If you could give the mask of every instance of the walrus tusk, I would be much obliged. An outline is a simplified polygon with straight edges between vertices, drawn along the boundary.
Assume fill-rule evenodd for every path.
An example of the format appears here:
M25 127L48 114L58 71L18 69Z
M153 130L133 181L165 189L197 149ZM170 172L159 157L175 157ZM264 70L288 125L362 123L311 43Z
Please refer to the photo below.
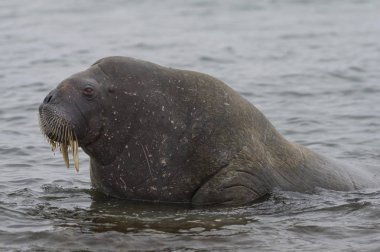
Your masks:
M79 172L79 165L78 150L78 142L74 140L73 142L72 149L73 154L74 166L77 172Z
M62 143L60 147L63 157L64 160L67 168L69 168L69 161L67 149L68 148L66 144L64 143Z
M71 145L72 157L73 155L74 166L77 172L79 172L79 166L78 149L78 142L76 140L70 139L69 142L70 147Z

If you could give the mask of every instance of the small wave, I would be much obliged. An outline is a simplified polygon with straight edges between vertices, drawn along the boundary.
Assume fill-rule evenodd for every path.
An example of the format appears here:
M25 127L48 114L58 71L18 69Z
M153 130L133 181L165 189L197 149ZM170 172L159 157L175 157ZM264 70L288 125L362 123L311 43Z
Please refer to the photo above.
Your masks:
M0 206L0 221L3 225L0 225L0 232L10 232L14 234L20 232L26 231L33 230L33 232L37 232L43 230L51 230L52 228L49 220L46 220L32 216L24 209L20 210L21 209L15 209L15 206L10 206L2 204Z
M41 178L26 178L28 179L24 179L12 180L8 181L9 183L16 184L22 186L32 185L38 183L39 183L44 180ZM21 192L25 191L29 191L31 189L25 188L20 189Z
M339 147L339 144L331 142L321 141L308 141L307 144L304 145L309 146L323 146L332 148L336 148Z
M63 62L61 58L52 58L50 59L44 59L32 60L30 61L30 65L43 64L59 63Z
M52 184L43 184L41 187L42 190L46 193L52 194L61 193L77 193L86 192L89 190L87 189L80 188L74 187L63 187L63 186L59 184L54 183ZM67 181L64 181L65 184L73 184Z
M361 120L367 120L376 118L376 116L371 114L342 114L340 115L336 115L336 117L340 120L356 120L354 121Z
M30 200L32 201L37 197L38 193L29 188L24 188L8 193L7 196L11 198L17 197L21 197L26 200ZM30 182L22 184L23 185L30 185Z
M46 84L42 82L31 82L33 83L28 83L19 85L19 88L26 89L28 89L32 87L34 88L38 88L46 86Z
M29 154L21 148L15 147L0 147L0 154L5 155L20 155L25 156Z
M5 167L14 168L28 168L33 167L33 165L24 163L8 163L4 164Z
M284 91L279 93L277 92L269 92L269 94L275 95L283 97L299 98L304 97L313 97L315 94L309 92L301 91Z
M358 76L348 75L350 74L339 72L329 72L328 75L329 75L336 78L350 81L355 82L361 83L364 82L363 78L362 78Z
M5 118L4 119L5 121L10 122L15 122L27 119L29 119L25 116L13 116Z
M365 94L367 94L380 93L380 88L376 87L367 87L359 90L361 91L361 92Z
M310 39L322 39L328 37L334 37L338 36L338 33L334 32L323 32L317 33L313 32L310 32L306 33L291 33L283 34L279 35L278 39L289 40Z
M234 63L235 61L231 59L226 59L218 58L207 56L201 56L199 59L200 61L207 62L225 63Z
M357 72L359 72L362 73L367 71L363 68L355 66L352 66L347 69Z
M304 214L318 212L336 212L341 215L366 208L370 209L376 205L378 205L378 201L380 198L380 191L371 189L356 191L346 192L321 189L313 194L307 193L285 191L281 191L277 190L272 193L267 201L251 206L252 210L259 214L270 215L277 214L282 216L286 216L292 214Z
M253 97L256 95L252 92L246 91L239 91L238 93L243 96L246 97Z
M71 193L75 192L82 191L82 189L74 188L64 188L63 186L56 184L43 184L41 187L44 192L47 193L51 193L49 194L56 193Z
M4 130L3 133L7 135L20 136L26 136L28 135L24 132L22 132L14 130Z

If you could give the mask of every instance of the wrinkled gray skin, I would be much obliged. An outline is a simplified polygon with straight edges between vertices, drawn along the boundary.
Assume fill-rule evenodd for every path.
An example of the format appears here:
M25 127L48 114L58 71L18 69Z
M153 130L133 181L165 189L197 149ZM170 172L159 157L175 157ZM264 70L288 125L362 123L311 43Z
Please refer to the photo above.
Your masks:
M71 122L81 147L91 158L91 179L94 187L111 196L128 199L161 202L177 202L205 205L219 204L236 205L249 203L269 193L275 188L304 192L311 192L318 187L336 190L349 190L376 185L369 176L360 171L341 166L297 144L289 142L280 135L260 111L224 83L205 74L168 68L147 62L125 57L108 57L98 61L87 70L74 75L65 80L54 90L41 106L54 106L54 110ZM83 89L89 86L94 89L94 96L88 97L83 95Z

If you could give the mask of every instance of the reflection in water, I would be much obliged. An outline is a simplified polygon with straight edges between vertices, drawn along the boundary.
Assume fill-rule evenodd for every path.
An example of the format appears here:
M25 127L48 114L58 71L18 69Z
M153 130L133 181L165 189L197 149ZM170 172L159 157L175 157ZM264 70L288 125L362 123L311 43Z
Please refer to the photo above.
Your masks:
M221 248L232 249L237 246L248 249L254 244L263 248L277 244L289 249L291 244L283 245L284 239L310 239L310 237L324 237L333 235L334 239L344 239L348 234L344 231L348 228L354 229L356 233L364 235L367 231L363 227L375 228L378 224L372 220L379 214L380 190L367 190L352 192L338 192L323 190L313 194L278 191L248 206L219 208L194 208L188 205L176 204L157 204L123 200L107 197L94 190L66 187L70 182L61 180L55 183L43 185L43 192L38 192L25 189L7 195L8 199L16 202L0 209L3 228L0 230L1 236L0 241L6 244L22 244L33 241L37 248L42 248L48 244L52 244L57 248L73 247L99 249L110 249L105 244L91 243L94 237L132 249L138 247L155 250L169 248L191 248L197 240L202 242L196 243L199 249L206 249L208 244L217 242ZM16 200L20 197L33 199L29 202ZM41 233L36 240L36 232ZM318 245L309 248L319 249ZM331 223L340 223L339 227ZM18 236L12 235L17 230ZM281 238L277 237L280 232ZM274 240L273 244L268 241Z
M64 227L77 227L83 232L100 232L115 231L124 233L131 232L139 232L145 230L152 230L162 232L176 233L189 232L199 232L220 229L225 226L232 225L244 225L255 220L250 218L251 214L242 212L238 214L240 208L219 208L197 209L185 204L163 204L123 200L108 197L94 190L82 190L81 194L88 194L91 198L91 204L89 208L85 209L80 208L66 209L54 206L54 201L67 199L67 190L62 190L65 196L43 196L44 200L53 202L52 204L38 205L33 211L29 211L29 214L34 215L48 219L55 219L55 226ZM74 193L78 194L79 190Z

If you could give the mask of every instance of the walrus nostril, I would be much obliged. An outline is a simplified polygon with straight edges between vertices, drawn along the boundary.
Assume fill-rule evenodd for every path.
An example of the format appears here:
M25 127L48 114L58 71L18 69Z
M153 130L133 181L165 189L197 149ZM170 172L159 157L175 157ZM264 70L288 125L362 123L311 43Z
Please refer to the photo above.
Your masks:
M44 98L43 103L46 104L54 101L57 96L57 90L55 89L53 90Z
M46 96L43 102L44 103L49 103L51 101L52 97L52 95L47 95L49 96Z

